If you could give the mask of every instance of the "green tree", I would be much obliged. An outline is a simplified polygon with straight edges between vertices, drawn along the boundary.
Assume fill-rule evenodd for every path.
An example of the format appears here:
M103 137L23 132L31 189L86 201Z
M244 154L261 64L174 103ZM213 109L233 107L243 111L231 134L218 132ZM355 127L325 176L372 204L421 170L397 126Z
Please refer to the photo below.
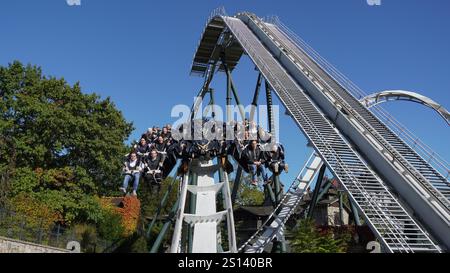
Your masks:
M21 194L26 194L44 204L48 207L62 216L61 221L66 224L70 224L74 222L96 222L102 217L100 205L96 196L96 187L92 180L88 175L84 169L76 167L75 168L69 167L55 169L45 170L39 168L33 171L30 167L16 168L16 174L12 180L10 194L10 200L15 200L15 198ZM15 204L10 208L15 210Z
M139 194L139 198L142 202L141 211L141 215L146 218L152 218L155 214L165 193L166 193L170 185L172 184L172 188L170 193L168 197L166 205L161 209L161 215L167 215L175 203L177 199L178 189L180 181L174 181L172 177L168 176L162 183L160 192L152 192L151 186L144 182L144 180L141 181L138 194Z
M338 238L334 238L333 233L328 231L319 232L316 227L313 220L308 219L304 219L299 222L297 228L292 231L293 235L293 238L291 242L291 246L292 252L299 253L342 253L346 251L347 243L347 237Z
M250 175L245 175L247 176L243 176L240 184L236 201L237 206L243 206L262 205L264 201L264 192L249 183L251 179ZM232 188L234 183L231 183L230 187Z
M102 99L97 95L83 93L79 83L70 86L64 79L44 76L40 67L29 65L25 66L16 61L5 67L0 67L0 170L2 171L0 193L0 202L4 202L4 196L11 200L20 193L25 193L62 215L65 223L80 222L97 222L103 217L96 196L112 194L122 178L120 174L123 157L129 149L124 143L133 129L132 124L127 122L110 98Z
M110 98L102 99L96 94L83 94L79 82L71 86L63 79L43 76L41 68L29 65L24 67L20 62L16 61L6 67L0 67L0 143L0 165L7 165L10 161L11 153L10 149L14 146L16 167L22 167L50 169L70 166L84 169L98 186L100 191L109 191L113 185L117 185L122 157L128 149L124 143L133 129L132 124L125 121L121 112L117 110Z
M124 230L122 223L122 218L119 213L112 211L114 210L103 209L103 214L99 221L97 225L97 230L99 235L103 238L112 241L120 240L123 236Z

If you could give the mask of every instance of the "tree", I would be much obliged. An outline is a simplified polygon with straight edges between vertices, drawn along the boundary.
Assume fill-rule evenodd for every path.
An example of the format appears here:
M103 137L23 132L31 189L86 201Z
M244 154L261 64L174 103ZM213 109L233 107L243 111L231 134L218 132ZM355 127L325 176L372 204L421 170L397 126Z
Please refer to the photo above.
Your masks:
M236 204L239 206L243 206L262 205L264 201L264 192L255 187L250 184L251 178L250 174L242 177L241 182L239 186L238 195L236 199ZM232 188L234 183L231 183L230 187Z
M0 170L8 170L8 175L2 175L1 181L5 186L0 187L0 198L6 191L10 200L20 193L25 193L45 204L62 215L65 223L89 221L94 222L100 219L99 202L95 199L96 195L109 194L115 190L122 178L120 174L123 157L130 149L124 144L133 129L132 124L127 122L110 98L102 99L96 94L86 94L81 91L80 83L69 85L63 78L45 77L40 67L30 65L26 66L16 61L6 67L0 67Z
M11 184L10 196L10 200L15 200L15 198L21 194L26 194L44 204L49 208L61 215L60 221L65 224L69 225L74 222L97 222L101 217L101 211L100 204L96 195L96 189L95 185L84 169L76 167L75 168L69 167L55 169L45 170L38 168L35 171L28 167L17 168ZM16 209L15 205L11 203L11 209Z
M292 252L299 253L342 253L346 251L348 237L337 238L334 238L333 233L329 231L325 231L319 232L315 226L314 221L310 219L305 219L300 221L297 228L293 232L293 238L291 244Z
M8 222L13 221L19 222L22 221L26 224L27 228L38 229L36 228L46 229L51 228L56 220L60 220L61 217L58 212L47 206L47 205L31 195L26 193L20 193L11 200L11 204L14 206L15 212L11 218L17 218L15 219L8 219Z
M152 192L151 186L143 180L141 181L138 192L140 201L142 201L141 214L143 217L152 218L155 214L165 193L166 193L170 185L172 185L172 188L168 197L166 204L161 211L161 215L167 215L175 203L178 197L178 189L180 181L174 181L174 177L168 176L163 181L159 192Z
M16 61L6 67L0 67L0 131L3 139L0 143L4 143L7 136L12 141L11 145L15 147L17 167L24 167L49 169L69 166L83 168L98 186L115 186L119 175L122 157L127 151L127 146L123 144L133 129L132 124L125 121L121 113L111 101L109 97L103 100L96 94L82 94L79 82L71 86L63 79L42 76L41 68L29 65L24 67L20 62ZM0 164L7 165L10 153L4 145L0 145Z

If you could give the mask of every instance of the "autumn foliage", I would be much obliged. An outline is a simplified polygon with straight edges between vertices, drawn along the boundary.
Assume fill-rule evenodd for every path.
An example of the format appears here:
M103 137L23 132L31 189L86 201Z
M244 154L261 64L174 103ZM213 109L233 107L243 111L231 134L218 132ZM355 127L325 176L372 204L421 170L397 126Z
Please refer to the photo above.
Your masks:
M32 196L24 193L21 193L11 200L11 205L15 211L14 220L21 222L21 221L26 220L26 226L33 228L49 228L53 226L54 222L63 220L61 216L58 212L51 209L46 204L41 202Z
M122 224L124 228L124 236L128 236L135 232L137 228L140 215L141 205L139 199L135 197L131 196L124 197L119 197L121 198L113 197L105 197L101 199L101 204L103 208L111 210L120 215L122 219Z

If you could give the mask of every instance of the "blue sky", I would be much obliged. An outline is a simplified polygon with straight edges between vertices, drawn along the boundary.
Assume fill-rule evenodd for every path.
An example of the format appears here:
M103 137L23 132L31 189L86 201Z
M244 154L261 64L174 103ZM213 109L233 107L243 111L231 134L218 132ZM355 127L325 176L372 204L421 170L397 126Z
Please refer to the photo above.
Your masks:
M176 121L169 116L174 104L191 104L202 83L202 78L189 76L190 65L207 17L214 8L224 6L229 15L241 11L251 11L260 16L278 15L282 21L352 80L368 93L389 89L402 89L418 91L450 108L450 0L382 0L381 6L368 6L365 0L330 1L326 0L293 1L237 0L221 1L215 0L169 1L81 0L81 6L68 6L65 0L1 0L0 5L0 65L6 65L14 60L42 66L45 74L64 78L71 84L79 81L85 93L95 92L104 97L110 96L129 121L133 121L136 129L131 138L137 138L142 131L154 124L163 124ZM389 111L418 136L446 159L450 161L450 129L434 112L421 106L405 102L393 102L385 106ZM306 141L292 121L282 115L280 124L281 140L288 150L287 159L292 171L284 178L290 181L309 153L305 145ZM257 75L249 61L245 59L235 71L234 79L242 101L249 104ZM216 97L218 101L224 102L225 85L223 75L217 75L213 87L221 94Z

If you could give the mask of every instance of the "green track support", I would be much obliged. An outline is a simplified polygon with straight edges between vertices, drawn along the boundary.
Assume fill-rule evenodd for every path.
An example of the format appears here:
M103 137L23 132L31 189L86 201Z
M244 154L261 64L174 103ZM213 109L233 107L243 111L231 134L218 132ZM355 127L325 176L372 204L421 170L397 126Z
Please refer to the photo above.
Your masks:
M267 191L267 195L268 194L272 203L275 208L276 206L276 200L275 195L271 186L272 185L267 184L265 185L264 186Z
M354 222L356 226L361 226L361 222L359 216L358 210L353 201L350 200L350 207L352 214Z
M147 230L146 234L146 238L149 239L150 237L151 232L163 208L165 207L168 200L168 198L173 188L173 186L177 181L175 176L164 195L162 199L161 200L160 205L159 205L156 213L152 220L152 221Z
M273 178L273 179L275 186L275 201L276 201L275 205L277 206L280 204L282 197L283 193L282 192L280 179L278 173L276 176L274 173ZM283 241L274 241L274 248L276 249L276 253L285 253L286 251L286 245L284 237L284 234L282 240Z
M331 187L332 186L331 182L327 181L326 184L320 192L320 194L318 196L316 204L317 204L318 201L322 200L323 197L328 191Z
M280 185L279 175L275 175L274 173L273 178L273 180L275 188L275 204L278 205L280 203L282 196L281 183Z
M237 195L240 185L242 178L242 171L243 171L242 167L238 166L236 173L235 182L234 180L233 187L231 196L232 204L234 205Z
M285 253L287 252L286 247L286 243L283 241L274 240L273 242L272 253Z
M254 120L254 116L256 109L259 95L262 79L262 75L263 74L259 73L255 90L252 102L252 106L250 114L249 121L253 121Z
M322 185L322 182L326 168L326 166L324 163L319 172L314 190L313 195L310 206L308 212L307 217L310 218L312 217L315 207L319 199L319 192Z
M232 92L240 113L242 120L246 119L245 118L245 112L238 95L234 83L232 79L231 73L225 61L225 57L222 57L222 62L227 78L227 105L231 105L231 92ZM231 115L230 113L230 117L231 119Z
M169 218L165 223L162 228L150 251L150 253L157 253L160 246L169 229L170 229L170 225L172 224L174 219L174 214L175 216L178 207L179 201L177 200L171 210L170 215L169 213Z
M212 110L212 114L211 114L213 119L215 119L216 115L215 109L214 107L215 103L214 96L214 89L210 88L209 90L210 96L210 104L212 109L210 110Z
M217 66L218 60L215 60L210 71L208 75L206 75L204 83L202 87L197 96L197 97L201 97L203 99L205 95L209 90L209 87L212 80ZM194 103L191 110L191 120L193 120L198 109L197 110L198 107L197 102L194 102Z
M343 211L344 213L343 202L343 194L340 190L338 193L339 201L339 213L340 223L342 227L344 224L344 216Z
M269 131L272 136L275 137L274 132L274 119L273 121L272 97L271 90L268 82L266 81L265 80L266 99L268 115L268 121Z

